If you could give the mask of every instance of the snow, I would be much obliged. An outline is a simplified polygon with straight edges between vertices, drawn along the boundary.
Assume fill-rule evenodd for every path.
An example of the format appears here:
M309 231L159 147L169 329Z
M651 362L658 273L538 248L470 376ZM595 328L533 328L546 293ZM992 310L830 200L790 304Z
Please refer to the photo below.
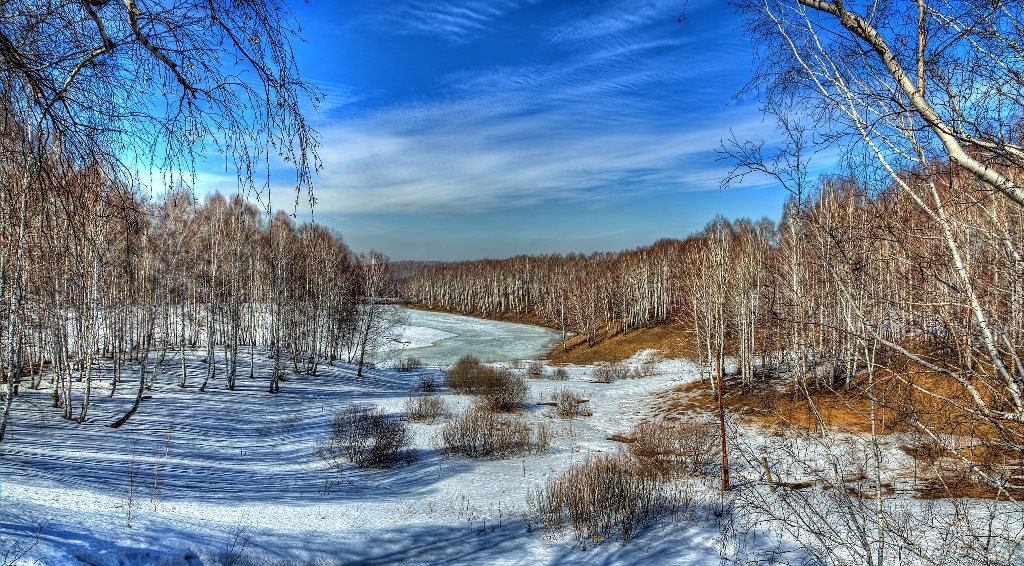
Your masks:
M545 456L483 461L443 457L438 451L440 425L410 423L420 460L391 470L329 469L314 453L315 439L327 433L332 414L345 403L372 404L397 415L422 375L444 375L436 366L406 373L380 369L360 379L349 365L323 366L317 376L291 376L276 396L266 393L266 379L240 378L237 391L223 390L223 380L201 394L195 382L205 369L198 351L187 359L193 382L183 390L174 385L180 360L164 360L154 387L136 415L117 431L106 427L129 406L132 386L126 382L112 400L106 383L95 382L90 422L80 425L65 421L49 405L49 392L22 390L8 437L0 446L0 557L27 551L20 561L26 564L332 564L388 564L657 563L694 564L719 562L717 532L705 522L669 522L649 529L625 546L610 540L582 551L571 537L548 538L525 523L526 492L593 452L618 450L609 434L627 432L647 414L647 394L695 378L695 368L684 361L665 361L654 378L608 384L590 383L588 367L569 367L569 381L531 380L531 401L522 416L529 421L547 423L555 433L552 450ZM432 326L407 332L410 343L419 344L446 333L432 359L473 351L483 342L511 339L536 329L426 313L410 317L414 324L427 319ZM562 387L570 387L591 400L594 416L567 422L551 418L546 407L535 405ZM540 340L530 353L515 343L482 356L538 354ZM271 361L258 351L256 376L268 376ZM471 398L445 395L452 406L467 407Z
M814 563L794 542L805 534L766 520L772 509L744 518L729 512L711 477L684 479L674 486L690 504L679 513L645 529L625 545L609 539L582 549L569 532L558 537L541 531L527 516L527 493L594 453L619 451L623 446L609 439L656 415L659 392L699 379L699 368L688 360L660 360L652 377L605 384L591 381L591 366L567 366L568 381L530 380L530 399L520 416L530 423L547 423L554 435L548 454L500 460L473 460L440 454L440 424L409 423L419 460L390 470L330 469L314 453L315 440L327 434L333 413L346 404L374 405L397 416L423 376L443 377L443 366L470 352L496 364L539 357L558 336L547 329L410 310L403 334L407 349L430 365L412 373L375 368L360 379L351 365L322 365L316 376L290 375L277 396L265 393L272 360L258 350L254 381L240 376L237 391L225 391L222 378L201 394L196 387L206 369L200 350L186 357L191 382L186 390L176 387L180 359L165 359L140 411L119 430L107 427L131 405L133 369L112 399L105 379L96 381L89 422L81 425L62 420L47 391L21 390L8 436L0 446L0 563L116 565L169 564L645 564ZM776 481L813 478L844 457L855 467L869 453L863 437L840 434L818 439L814 433L775 436L732 419L733 507L775 506L782 516L793 492L764 490L764 465L771 465ZM940 548L943 516L960 517L945 503L931 508L906 494L891 502L896 512L934 517L913 535ZM563 387L589 400L594 415L569 421L553 418L541 403ZM898 478L912 465L894 437L883 441L884 472L901 493L910 480ZM467 408L473 399L441 392L456 412ZM842 490L819 490L806 504L829 504L828 495ZM647 353L640 353L626 363L637 365ZM1018 513L1005 521L1020 524Z

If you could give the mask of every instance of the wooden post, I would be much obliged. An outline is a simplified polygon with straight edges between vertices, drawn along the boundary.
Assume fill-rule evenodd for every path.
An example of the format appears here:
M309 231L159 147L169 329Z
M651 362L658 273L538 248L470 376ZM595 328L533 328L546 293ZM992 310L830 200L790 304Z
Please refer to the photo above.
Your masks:
M721 347L719 347L717 352L716 361L717 391L717 400L719 416L721 452L721 461L722 481L721 488L723 492L730 490L729 468L727 450L724 406L723 399L723 379Z

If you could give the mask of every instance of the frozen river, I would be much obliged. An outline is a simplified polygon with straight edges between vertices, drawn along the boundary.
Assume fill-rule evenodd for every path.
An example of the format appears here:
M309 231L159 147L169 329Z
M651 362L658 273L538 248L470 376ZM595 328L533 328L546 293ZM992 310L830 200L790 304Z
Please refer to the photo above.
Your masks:
M481 319L473 317L401 308L405 323L398 346L403 349L401 356L416 356L428 366L452 364L465 354L472 354L486 362L500 362L515 359L537 359L543 357L559 343L561 335L558 331L531 325Z

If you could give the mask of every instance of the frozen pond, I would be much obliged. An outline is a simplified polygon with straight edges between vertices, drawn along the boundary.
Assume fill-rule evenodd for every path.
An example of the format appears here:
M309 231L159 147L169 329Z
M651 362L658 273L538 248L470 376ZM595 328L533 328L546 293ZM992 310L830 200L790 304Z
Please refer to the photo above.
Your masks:
M561 332L537 326L481 319L472 317L402 308L401 312L406 321L400 338L401 356L415 356L428 365L435 366L452 364L465 354L472 354L486 362L500 362L515 359L539 359L549 352L560 342Z

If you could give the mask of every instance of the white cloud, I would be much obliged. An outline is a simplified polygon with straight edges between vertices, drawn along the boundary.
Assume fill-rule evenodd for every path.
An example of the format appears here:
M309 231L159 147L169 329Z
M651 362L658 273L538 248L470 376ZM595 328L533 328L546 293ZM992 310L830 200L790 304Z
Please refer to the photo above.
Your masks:
M489 29L501 18L537 0L414 0L393 4L370 19L369 23L379 29L393 33L437 36L456 43L467 41L472 37Z
M683 31L672 21L682 5L676 0L617 1L591 14L571 18L545 38L557 43L550 60L461 72L444 77L414 100L371 111L361 104L358 115L344 112L360 95L344 88L321 85L328 94L320 153L324 169L316 180L317 213L470 213L558 201L587 205L655 192L716 190L729 165L717 161L714 151L732 128L741 137L762 138L773 134L752 105L728 105L715 82L732 69L727 58L693 57L693 47L714 38L715 29ZM378 23L397 33L424 33L464 40L496 25L496 21L527 3L521 0L494 2L461 0L404 2L378 16ZM285 183L274 194L275 203L295 201ZM635 33L660 21L667 21L653 33Z
M551 30L547 35L549 40L555 42L569 42L585 40L606 40L611 37L632 33L657 21L664 21L668 24L674 21L686 4L685 0L617 0L593 10L593 5L589 4L576 10L577 17L569 17L565 24Z
M713 151L729 130L723 123L667 133L648 123L628 128L593 129L581 135L569 135L559 130L574 121L572 112L562 111L540 113L512 120L497 119L493 125L479 119L411 132L396 132L383 123L343 125L324 132L324 172L316 182L320 212L474 212L530 205L552 200L593 203L651 192L717 189L726 166L715 161ZM761 127L759 118L732 111L734 129L751 131Z

